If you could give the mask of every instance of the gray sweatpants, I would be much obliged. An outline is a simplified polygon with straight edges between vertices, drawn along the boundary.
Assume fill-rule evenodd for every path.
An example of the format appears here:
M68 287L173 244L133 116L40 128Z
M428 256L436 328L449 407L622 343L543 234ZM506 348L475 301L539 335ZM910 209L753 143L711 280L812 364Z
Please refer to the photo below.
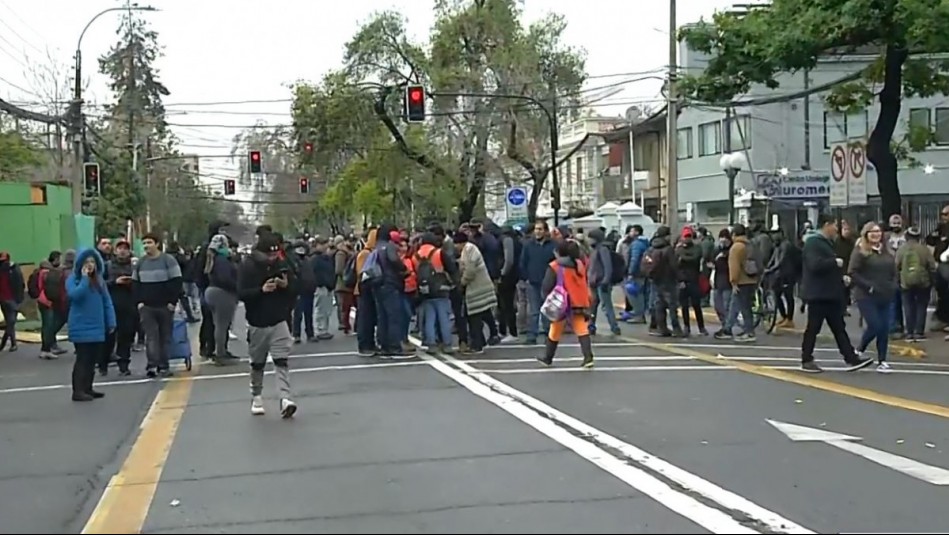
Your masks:
M251 395L256 396L261 395L263 390L263 380L268 354L270 355L274 363L276 384L279 392L280 399L290 399L291 395L289 367L289 357L293 342L289 326L284 320L271 327L260 327L248 326L249 355L251 366Z
M333 313L333 292L326 288L320 288L316 289L314 302L316 331L317 336L329 334L331 317Z
M226 290L216 287L209 287L205 292L205 299L212 314L214 327L215 355L219 358L224 358L227 354L227 347L229 336L229 330L232 324L238 303L238 299L236 294Z

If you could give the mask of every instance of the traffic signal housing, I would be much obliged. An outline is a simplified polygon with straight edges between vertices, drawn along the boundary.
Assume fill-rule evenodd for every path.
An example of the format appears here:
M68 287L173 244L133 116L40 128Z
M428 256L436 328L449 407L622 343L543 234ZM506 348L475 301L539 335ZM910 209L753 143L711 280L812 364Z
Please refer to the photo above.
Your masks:
M309 180L303 176L299 181L299 190L301 194L308 194L310 187Z
M250 173L257 174L262 173L262 157L260 151L249 151L249 165Z
M97 195L101 194L100 169L98 163L92 162L83 163L83 177L84 191L88 194Z
M421 123L425 121L426 113L425 98L426 98L424 86L419 85L411 85L406 87L404 109L405 107L405 118L407 123Z
M235 195L236 191L236 181L233 179L226 179L224 182L224 194L228 196Z

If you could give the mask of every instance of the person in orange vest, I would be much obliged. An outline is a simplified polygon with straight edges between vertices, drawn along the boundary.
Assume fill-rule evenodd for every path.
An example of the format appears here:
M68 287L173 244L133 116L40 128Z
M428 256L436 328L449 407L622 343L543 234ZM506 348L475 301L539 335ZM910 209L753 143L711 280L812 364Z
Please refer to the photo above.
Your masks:
M451 317L452 309L450 298L452 283L458 276L458 267L453 255L445 254L444 241L433 233L429 232L422 235L420 245L412 260L413 264L412 271L416 274L419 302L419 319L423 345L430 351L436 352L440 349L445 354L454 355Z
M564 240L558 246L556 259L550 263L542 285L542 295L547 296L561 283L567 294L569 308L565 318L552 322L550 326L544 355L537 360L547 366L551 365L568 320L578 339L584 359L582 364L583 368L593 368L594 362L591 339L588 328L592 301L588 284L586 266L581 259L580 245L573 240Z

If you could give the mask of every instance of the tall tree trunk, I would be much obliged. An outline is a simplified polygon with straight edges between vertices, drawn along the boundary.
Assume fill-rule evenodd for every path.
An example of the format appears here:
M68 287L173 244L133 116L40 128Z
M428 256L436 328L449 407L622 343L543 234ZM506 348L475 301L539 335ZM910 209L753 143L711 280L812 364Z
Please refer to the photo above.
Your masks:
M884 76L884 85L879 95L880 109L876 124L869 138L867 146L867 157L874 165L877 175L877 182L881 200L882 215L885 220L891 215L901 213L902 202L898 179L898 162L891 149L891 141L900 116L902 95L902 68L908 57L908 49L888 45L885 53Z

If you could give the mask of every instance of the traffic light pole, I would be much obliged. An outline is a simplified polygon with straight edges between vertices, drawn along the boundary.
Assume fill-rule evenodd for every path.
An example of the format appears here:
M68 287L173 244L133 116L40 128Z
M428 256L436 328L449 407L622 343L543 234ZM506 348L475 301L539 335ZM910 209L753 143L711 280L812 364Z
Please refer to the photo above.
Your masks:
M461 93L448 92L450 93L431 93L432 96L485 98L498 98L523 101L536 105L545 115L548 123L551 146L550 171L552 180L551 191L551 204L554 209L554 226L559 226L560 190L557 156L557 151L559 150L558 125L556 114L556 109L552 110L545 103L538 99L527 95L501 94Z

